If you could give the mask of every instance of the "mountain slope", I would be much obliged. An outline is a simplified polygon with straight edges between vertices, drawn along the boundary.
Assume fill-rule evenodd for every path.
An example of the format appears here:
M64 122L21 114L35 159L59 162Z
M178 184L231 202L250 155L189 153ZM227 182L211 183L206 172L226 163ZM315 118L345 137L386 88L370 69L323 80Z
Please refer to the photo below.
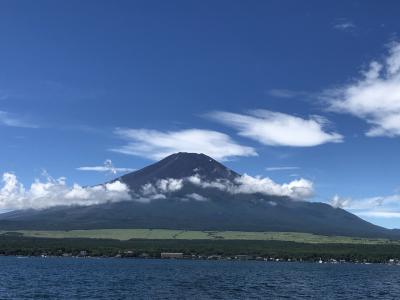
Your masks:
M168 192L161 198L155 198L148 202L132 201L127 201L82 207L55 207L38 211L32 210L18 211L0 215L0 230L32 229L41 230L97 229L102 228L153 228L199 230L278 231L305 232L318 234L369 237L398 237L400 233L371 224L344 210L332 207L328 204L299 201L295 201L286 197L270 196L263 194L249 194L237 193L233 194L214 187L203 187L186 181L180 189ZM163 179L181 179L196 175L206 181L213 182L220 180L232 182L240 175L209 157L203 154L177 153L138 171L128 174L116 179L121 181L128 185L132 191L140 191L145 184L155 184Z
M125 183L133 190L135 190L147 183L153 183L160 179L173 178L177 179L189 177L197 174L200 177L209 181L213 181L220 179L233 180L240 175L221 164L207 155L181 152L173 154L165 158L158 162L137 171L125 175L116 179Z

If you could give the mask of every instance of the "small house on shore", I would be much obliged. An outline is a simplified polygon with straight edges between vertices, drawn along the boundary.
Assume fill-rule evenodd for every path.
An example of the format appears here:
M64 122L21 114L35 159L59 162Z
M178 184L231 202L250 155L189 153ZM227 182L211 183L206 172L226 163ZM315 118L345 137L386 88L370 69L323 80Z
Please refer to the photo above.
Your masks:
M174 253L166 252L162 252L161 254L161 258L168 259L182 259L183 257L183 253Z

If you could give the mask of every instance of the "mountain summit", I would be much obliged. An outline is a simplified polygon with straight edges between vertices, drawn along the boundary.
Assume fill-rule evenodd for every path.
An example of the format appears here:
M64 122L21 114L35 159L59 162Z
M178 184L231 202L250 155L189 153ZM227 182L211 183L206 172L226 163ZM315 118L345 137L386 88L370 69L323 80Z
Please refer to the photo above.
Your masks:
M155 163L140 170L127 174L116 179L128 185L131 190L135 190L148 183L153 183L161 179L169 179L167 178L180 179L196 175L207 181L214 181L218 179L223 179L232 181L240 175L220 163L207 155L203 154L180 152L168 156L160 161Z
M303 232L318 234L367 237L378 237L399 238L399 232L376 226L340 208L334 208L328 204L293 200L288 197L245 191L232 192L229 188L233 188L241 176L205 154L183 153L176 153L140 170L122 176L114 180L123 182L130 188L132 199L123 201L106 203L88 206L61 206L40 210L31 210L17 211L0 215L0 230L32 229L41 230L101 229L110 228L175 229L183 230L209 230Z

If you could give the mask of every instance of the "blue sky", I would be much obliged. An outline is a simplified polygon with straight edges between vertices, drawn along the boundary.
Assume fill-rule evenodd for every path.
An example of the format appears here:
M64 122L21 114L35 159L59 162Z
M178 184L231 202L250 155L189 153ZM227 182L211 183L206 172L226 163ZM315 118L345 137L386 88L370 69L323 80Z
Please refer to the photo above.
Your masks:
M66 177L70 184L91 185L112 178L116 172L140 168L170 152L199 150L213 156L238 172L270 178L281 184L301 178L314 182L314 196L311 201L333 202L372 222L389 227L400 227L400 179L398 175L400 140L400 36L399 2L395 1L302 1L11 1L2 0L0 4L0 173L12 172L27 187L46 170L53 178Z

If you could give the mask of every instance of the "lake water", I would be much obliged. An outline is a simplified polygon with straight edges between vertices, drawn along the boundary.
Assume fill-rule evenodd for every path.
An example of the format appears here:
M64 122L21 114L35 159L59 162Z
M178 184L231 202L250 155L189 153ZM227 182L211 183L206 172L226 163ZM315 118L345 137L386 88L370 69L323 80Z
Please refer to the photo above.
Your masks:
M283 263L248 261L207 261L185 260L106 259L54 258L30 258L0 257L0 299L267 299L291 298L296 299L400 299L400 266L378 265L292 263Z

